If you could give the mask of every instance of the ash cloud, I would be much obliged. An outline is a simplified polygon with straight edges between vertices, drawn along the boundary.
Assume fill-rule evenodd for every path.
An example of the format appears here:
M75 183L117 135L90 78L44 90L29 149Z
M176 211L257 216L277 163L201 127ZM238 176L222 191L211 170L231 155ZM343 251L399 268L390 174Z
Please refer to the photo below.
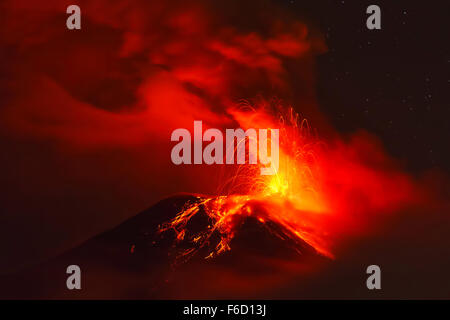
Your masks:
M251 98L258 94L282 96L289 100L300 86L303 97L301 105L311 110L315 110L314 85L314 56L326 49L320 37L312 34L306 25L293 19L272 4L262 4L265 10L258 10L257 1L253 10L241 11L237 18L233 10L205 1L179 1L168 3L161 1L78 1L82 14L82 30L70 31L65 28L66 8L71 3L58 1L32 2L19 0L3 2L0 43L3 49L1 88L5 93L2 98L0 138L4 153L0 163L2 170L2 208L5 220L1 231L9 241L3 242L2 249L6 257L0 267L3 271L54 254L114 225L166 196L179 191L210 192L218 181L208 178L215 171L210 168L178 168L170 162L170 131L180 127L190 128L196 118L211 126L223 127L234 122L225 110L243 98ZM302 68L294 85L289 82L288 61ZM268 6L273 8L270 20L256 12L267 12Z

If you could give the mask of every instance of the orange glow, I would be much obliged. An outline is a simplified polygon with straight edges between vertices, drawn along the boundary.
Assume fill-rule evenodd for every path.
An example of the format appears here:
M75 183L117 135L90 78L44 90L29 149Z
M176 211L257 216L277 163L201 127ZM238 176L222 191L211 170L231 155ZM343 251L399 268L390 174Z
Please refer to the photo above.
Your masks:
M212 234L219 234L221 239L205 258L212 258L231 249L231 242L243 217L253 217L271 231L274 225L282 231L280 237L309 244L320 254L329 258L335 258L333 250L344 237L354 235L365 231L375 216L414 202L417 195L412 183L408 177L389 168L390 162L367 137L352 142L353 146L346 145L341 141L328 145L313 135L307 121L303 119L290 108L286 111L283 107L262 105L255 107L247 105L227 109L228 113L244 130L251 128L279 128L280 134L279 157L279 171L273 175L260 175L259 165L240 165L229 179L223 179L219 194L215 196L198 196L197 200L186 205L173 220L161 226L160 233L171 229L176 232L176 241L188 241L193 246L180 252L178 258L185 260L197 253L199 249L211 243ZM186 226L190 219L201 212L205 212L209 220L209 228L188 236ZM366 155L377 161L373 164L362 157Z
M230 243L234 236L238 217L254 216L260 223L268 225L269 221L282 227L284 237L293 238L297 237L315 248L317 252L329 257L333 256L320 231L315 228L315 220L323 214L329 211L327 204L320 192L317 163L314 158L315 150L319 144L318 140L310 134L306 121L299 121L299 117L290 108L287 116L276 118L272 116L262 108L258 110L245 111L231 108L229 112L245 131L248 127L259 128L266 126L273 128L280 128L280 167L277 173L273 175L260 175L259 166L241 165L237 168L236 173L225 183L222 189L227 190L225 195L210 197L199 196L197 201L188 205L170 222L162 227L160 231L165 231L171 228L176 231L176 240L185 240L186 230L186 225L191 218L202 209L208 215L211 224L207 230L192 236L191 242L206 244L214 232L218 231L221 236L220 242L206 258L211 258L230 249ZM189 249L181 253L181 257L188 257L197 251Z

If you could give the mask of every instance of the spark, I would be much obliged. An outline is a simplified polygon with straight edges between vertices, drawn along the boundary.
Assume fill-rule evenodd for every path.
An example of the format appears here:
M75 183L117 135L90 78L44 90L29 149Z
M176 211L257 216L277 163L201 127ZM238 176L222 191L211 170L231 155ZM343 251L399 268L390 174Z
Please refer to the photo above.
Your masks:
M184 207L172 220L159 227L161 233L171 230L175 232L175 242L186 241L192 245L178 253L178 259L185 261L204 248L211 244L214 235L219 235L219 240L204 258L210 259L230 250L232 241L243 218L252 217L271 231L271 226L276 225L282 229L281 237L295 240L299 243L305 242L311 246L320 254L332 258L333 256L327 243L325 235L315 223L328 210L326 202L321 195L318 175L320 175L316 152L320 146L320 141L312 134L307 121L301 119L291 108L275 117L265 108L261 107L248 110L236 109L228 110L243 128L267 126L273 128L280 127L280 168L275 175L266 176L259 174L259 166L240 165L232 177L223 183L222 190L227 190L226 195L208 196L198 196L196 200L188 203ZM207 215L209 224L204 230L190 234L187 227L190 220L201 212Z

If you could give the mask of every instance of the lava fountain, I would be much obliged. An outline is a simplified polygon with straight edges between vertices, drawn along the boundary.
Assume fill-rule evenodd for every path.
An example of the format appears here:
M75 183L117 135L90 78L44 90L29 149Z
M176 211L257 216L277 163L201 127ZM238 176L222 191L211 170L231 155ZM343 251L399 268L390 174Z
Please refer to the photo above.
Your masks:
M221 183L219 195L215 196L198 195L196 200L187 204L172 220L160 226L160 233L174 229L176 242L182 241L192 244L179 252L178 259L186 260L197 253L199 249L210 243L212 235L219 235L220 239L215 247L205 256L207 260L231 249L230 243L242 218L249 217L255 218L271 232L283 239L305 242L323 255L333 259L333 255L327 242L326 233L319 226L319 220L330 210L321 189L319 157L322 143L312 132L306 120L301 118L291 107L284 111L282 107L277 106L275 110L265 106L254 108L247 103L228 110L228 112L245 131L249 128L279 128L279 167L274 175L260 175L261 164L255 165L242 164L238 166L233 174ZM190 220L201 211L206 212L209 221L207 229L196 232L189 232L186 227ZM234 149L235 153L239 144L249 144L249 136L238 142ZM245 157L249 157L248 148Z

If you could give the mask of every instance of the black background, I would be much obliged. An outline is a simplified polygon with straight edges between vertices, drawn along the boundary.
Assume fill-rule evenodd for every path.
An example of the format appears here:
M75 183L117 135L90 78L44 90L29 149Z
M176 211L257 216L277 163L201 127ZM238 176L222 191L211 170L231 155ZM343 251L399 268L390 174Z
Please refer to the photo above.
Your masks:
M319 105L336 127L343 132L350 132L360 128L364 128L380 137L390 154L403 160L410 170L416 171L437 167L448 170L450 166L448 142L450 137L448 88L449 84L449 51L448 4L444 1L283 1L283 6L291 8L292 12L309 17L313 21L320 21L319 28L325 35L329 51L319 58L318 67ZM371 4L380 5L382 30L367 30L365 9Z

